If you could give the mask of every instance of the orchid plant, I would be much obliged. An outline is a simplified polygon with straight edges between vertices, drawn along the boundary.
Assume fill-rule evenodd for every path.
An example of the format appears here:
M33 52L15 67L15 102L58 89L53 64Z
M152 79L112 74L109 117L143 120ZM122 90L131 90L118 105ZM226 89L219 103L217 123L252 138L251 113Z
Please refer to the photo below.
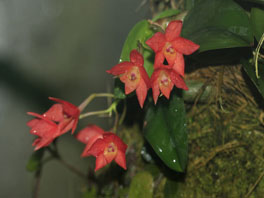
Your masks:
M262 61L261 46L255 50L254 43L262 43L264 39L263 20L252 16L264 14L263 9L251 8L251 19L243 8L232 0L222 0L226 3L215 0L200 0L199 3L188 3L186 8L185 17L180 14L182 10L174 9L168 9L157 15L151 20L144 20L137 23L130 32L124 45L121 55L120 62L105 72L115 76L115 87L113 93L96 93L89 96L78 107L64 100L51 97L49 99L57 103L42 114L28 112L29 115L35 117L27 123L31 134L37 136L33 143L35 150L38 154L34 153L28 165L29 169L33 171L40 171L42 164L43 151L49 151L53 157L60 158L58 151L52 146L60 136L70 131L73 137L85 144L82 157L94 156L96 158L94 172L104 168L114 160L124 170L130 169L130 165L126 163L126 152L129 152L130 145L121 139L122 135L119 130L126 116L127 99L136 97L140 108L134 108L144 115L143 130L143 136L164 165L174 171L184 172L187 164L187 136L183 93L188 92L188 83L184 81L185 70L190 64L201 60L204 52L229 48L245 47L253 49L253 55L248 59L241 60L246 71L264 97L262 68L260 71L260 77L254 75L254 68L259 62L258 55ZM79 130L78 126L79 120L95 115L106 115L115 115L115 121L112 128L104 130L98 126L89 123L85 128ZM105 110L90 112L84 111L91 101L98 97L113 98L112 104ZM216 8L222 10L222 14L216 13ZM185 59L188 59L188 64L185 64ZM214 2L219 6L213 6Z

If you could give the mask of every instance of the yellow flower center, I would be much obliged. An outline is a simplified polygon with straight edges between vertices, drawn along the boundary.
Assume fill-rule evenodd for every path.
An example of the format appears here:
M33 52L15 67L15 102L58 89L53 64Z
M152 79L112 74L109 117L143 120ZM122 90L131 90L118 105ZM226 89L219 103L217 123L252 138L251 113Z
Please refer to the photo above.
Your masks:
M118 150L116 145L112 142L108 144L108 145L104 150L104 155L108 163L110 163L115 157L117 153L117 149Z
M167 42L164 47L164 49L163 49L166 54L168 54L172 55L176 52L175 51L172 45L170 44L172 43Z
M168 87L171 81L169 77L168 78L168 74L164 71L161 71L160 74L160 78L159 76L160 81L160 85L163 86Z
M129 80L131 81L135 81L139 80L140 77L140 73L138 67L134 66L136 67L132 67L128 72L127 75Z

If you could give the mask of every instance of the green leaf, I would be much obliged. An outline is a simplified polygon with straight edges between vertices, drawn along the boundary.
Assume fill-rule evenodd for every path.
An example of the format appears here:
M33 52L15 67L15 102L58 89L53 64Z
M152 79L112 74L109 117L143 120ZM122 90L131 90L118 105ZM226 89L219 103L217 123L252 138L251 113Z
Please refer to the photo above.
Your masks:
M264 0L241 0L243 1L247 1L251 3L255 3L259 4L264 5Z
M257 8L252 8L251 11L251 15L250 20L252 27L253 33L256 39L259 41L261 37L264 32L264 10Z
M166 10L160 13L153 18L152 21L154 21L154 22L160 19L169 17L174 16L180 13L180 11L178 10L173 9L170 9Z
M194 7L195 1L197 0L185 0L185 9L188 10L189 10Z
M126 98L126 96L124 92L124 84L118 79L115 80L114 93L114 97L118 99L122 99Z
M86 189L87 190L83 193L82 198L96 198L97 196L97 191L95 187L92 187L90 190Z
M257 78L256 75L255 70L255 66L247 61L246 60L242 60L242 65L244 69L254 84L255 85L262 96L264 99L264 64L260 63L258 63L259 73L260 78Z
M145 120L147 124L144 130L144 135L147 140L157 154L168 167L176 171L183 172L186 166L188 153L187 151L188 147L186 126L185 121L185 110L183 100L175 95L172 95L169 101L163 98L159 98L159 100L156 106L150 106L147 111Z
M187 38L200 45L200 52L211 50L227 48L242 47L246 47L250 46L253 42L253 37L250 26L249 18L245 11L237 4L231 0L202 0L195 2L195 6L189 12L184 21L182 33L183 37Z
M38 150L34 152L33 153L30 158L26 166L26 169L31 172L33 172L39 170L39 169L41 165L41 161L44 154L44 150L46 149L42 149Z
M145 171L143 171L138 173L134 176L130 186L129 192L129 196L127 197L134 198L152 198L153 196L153 178L151 174Z
M138 43L142 44L144 48L148 48L145 43L145 41L151 37L154 33L154 32L150 27L150 25L147 20L142 20L135 25L129 33L127 38L125 42L121 53L120 62L125 61L130 61L130 53L133 49L137 49L138 47ZM143 55L144 59L144 66L148 74L150 74L153 72L149 71L153 69L148 65L147 67L146 64L149 60L150 57L154 54L152 51L144 49Z

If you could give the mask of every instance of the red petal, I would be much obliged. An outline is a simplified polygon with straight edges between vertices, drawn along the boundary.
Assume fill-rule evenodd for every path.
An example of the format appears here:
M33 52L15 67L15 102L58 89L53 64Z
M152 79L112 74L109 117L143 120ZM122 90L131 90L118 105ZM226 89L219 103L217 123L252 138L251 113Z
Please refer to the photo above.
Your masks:
M91 138L98 137L103 137L102 135L104 132L104 130L99 127L95 125L90 125L86 127L79 132L76 136L77 140L78 140L84 143L85 144L87 144L90 140Z
M40 120L38 123L31 128L30 133L35 135L43 137L43 136L48 137L53 137L55 134L57 130L57 126L51 125L47 122L43 120Z
M191 41L181 37L176 38L173 42L172 40L171 44L173 45L174 49L181 53L185 55L189 55L193 53L194 52L199 49L200 46L196 44Z
M138 87L139 84L140 83L135 81L135 82L129 80L126 74L124 74L124 75L120 77L120 79L124 84L125 82L125 94L130 94L132 92Z
M184 81L180 76L181 75L179 75L174 71L172 71L170 75L170 77L172 81L176 87L181 89L188 90L188 88Z
M142 55L136 50L132 50L130 53L130 59L131 63L132 63L138 66L143 66L144 62L144 59Z
M172 82L170 82L167 87L165 86L160 85L160 89L163 95L168 99L170 98L170 94L172 89L173 89L173 85L174 86Z
M117 146L118 150L119 150L125 153L127 148L127 146L118 136L111 132L106 132L103 134L103 138L107 145L108 144L111 142L112 142Z
M166 42L165 35L163 33L159 32L158 32L154 34L151 38L146 41L146 44L151 47L154 52L156 53L161 50L162 50L162 49Z
M141 79L139 85L136 90L137 97L140 105L141 107L142 108L143 108L144 102L146 98L147 94L147 87L143 79Z
M72 130L72 134L73 134L77 127L78 121L78 119L74 119L73 122ZM78 117L79 117L79 116L78 115Z
M148 89L151 87L150 84L150 79L144 67L139 67L139 69L141 77L144 81Z
M159 95L160 95L159 84L158 80L159 72L161 71L157 70L155 71L154 71L151 77L151 84L153 96L154 102L156 105Z
M77 118L78 116L79 118L80 111L77 106L74 105L68 102L57 98L49 97L49 99L59 103L63 105L63 110L67 115L72 116Z
M157 53L156 52L154 64L154 69L157 68L162 64L163 64L165 58L163 52L162 51Z
M31 128L35 126L40 120L38 119L33 119L27 122L27 126L29 126Z
M178 20L174 20L176 21L171 21L168 25L165 32L165 36L167 41L171 41L175 39L180 36L181 31L182 27L182 21Z
M102 139L97 139L87 152L87 155L92 155L96 157L97 157L104 152L104 150L107 145L107 143Z
M39 138L35 140L32 145L35 146L36 146L34 150L36 151L37 150L41 148L49 145L54 139L53 138L47 139L49 138Z
M96 164L95 171L99 170L100 169L106 165L107 165L107 162L103 154L99 155L96 159Z
M50 125L57 126L55 123L41 115L33 112L27 112L28 115L31 115L36 117L49 123Z
M58 122L63 120L64 119L63 110L63 105L61 104L56 104L52 105L50 109L42 115L45 117L51 120Z
M176 60L175 61L176 57L177 52L176 52L172 54L168 53L164 53L164 55L169 65L173 65L174 64Z
M125 153L121 151L118 151L115 159L115 162L124 169L126 170L127 169L126 164L126 162Z
M184 66L185 68L184 58L182 54L177 52L176 51L176 56L175 61L173 65L173 69L182 76L184 76Z
M123 62L118 64L113 67L109 70L106 71L106 72L111 74L114 75L120 75L124 73L128 70L133 66L133 63L126 61Z

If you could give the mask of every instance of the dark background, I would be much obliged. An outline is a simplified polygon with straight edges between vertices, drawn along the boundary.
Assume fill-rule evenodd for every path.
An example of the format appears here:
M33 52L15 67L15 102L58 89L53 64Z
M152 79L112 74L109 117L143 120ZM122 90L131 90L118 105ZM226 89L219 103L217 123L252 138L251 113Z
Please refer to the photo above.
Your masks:
M0 155L1 159L0 168L0 198L30 198L34 183L34 174L27 172L25 167L28 159L33 151L32 142L34 137L29 134L29 129L25 123L32 118L25 113L31 111L39 113L43 113L52 103L48 101L48 96L58 97L78 105L90 94L96 92L111 92L113 85L113 78L104 71L118 63L122 46L130 29L140 20L149 18L150 14L148 3L141 6L142 0L4 0L0 0L0 130ZM83 182L57 162L55 161L46 164L44 168L40 191L40 198L66 198L79 197L84 186ZM94 163L94 160L80 159L80 155L84 146L75 140L69 133L60 138L58 146L65 160L82 170L85 171L90 163ZM78 129L89 123L95 123L108 130L108 119L92 117L81 121ZM105 100L99 100L89 105L88 110L101 110L107 107Z

